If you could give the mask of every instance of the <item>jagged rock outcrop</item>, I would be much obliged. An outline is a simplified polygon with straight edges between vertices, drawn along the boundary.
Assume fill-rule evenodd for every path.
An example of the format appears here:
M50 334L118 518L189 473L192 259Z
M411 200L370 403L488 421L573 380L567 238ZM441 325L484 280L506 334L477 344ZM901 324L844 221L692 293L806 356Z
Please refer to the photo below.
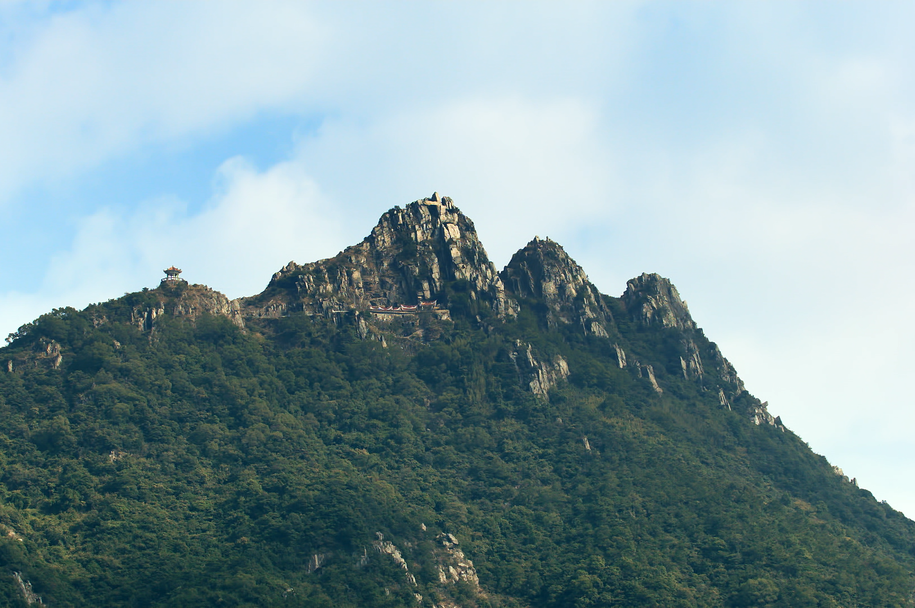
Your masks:
M58 369L59 368L63 358L60 345L56 340L47 340L43 339L39 342L44 346L44 351L41 356L43 358L49 362L54 369Z
M371 233L361 243L347 248L335 257L304 265L292 262L275 274L264 294L243 300L251 315L272 316L267 311L292 309L327 315L337 312L368 309L374 306L416 305L421 301L436 301L443 307L456 305L486 307L502 318L516 315L518 305L505 294L501 279L479 240L472 222L446 197L441 197L436 193L430 198L415 201L404 208L396 207L385 213Z
M856 478L849 478L844 472L841 468L835 465L832 465L832 469L834 473L844 481L858 487L857 483Z
M627 367L626 355L625 352L618 344L614 343L613 346L616 353L618 368L623 369Z
M561 356L556 354L550 362L539 361L534 355L532 346L517 340L514 349L510 352L509 356L517 369L522 382L531 392L543 398L547 398L549 390L560 381L569 377L570 371L566 360Z
M243 312L237 300L230 300L223 294L204 285L189 285L183 281L163 281L157 289L150 292L158 296L156 303L142 307L135 307L131 312L131 323L142 331L152 331L158 319L165 314L187 318L194 321L204 314L223 316L229 319L239 327L244 328Z
M656 274L643 274L627 282L627 288L621 298L625 308L633 319L646 326L655 326L659 325L664 327L686 329L697 329L696 323L692 320L685 301L681 299L676 289L669 280Z
M780 417L773 417L768 411L768 402L758 402L753 406L751 408L750 415L756 425L764 424L768 424L777 428L782 431L785 431L785 427L782 422Z
M378 552L390 556L393 561L404 571L406 580L414 587L418 586L415 576L409 570L408 564L402 555L400 550L390 541L385 541L382 533L378 532L377 535L378 539L373 542L373 548Z
M591 283L583 270L564 250L560 245L549 239L542 240L537 237L516 253L500 275L507 292L519 298L532 298L541 300L546 306L546 322L549 327L573 324L580 325L584 331L602 337L608 337L613 323L612 315L595 286Z
M244 322L242 312L238 301L230 300L224 295L204 285L190 285L177 299L171 312L174 316L183 317L195 320L203 314L217 315L226 317L238 326L244 328Z
M632 369L635 375L639 378L646 378L654 391L659 394L663 394L663 390L658 383L656 378L654 369L652 365L648 364L643 365L637 360L633 360Z
M737 374L736 370L733 366L722 354L716 343L711 343L713 364L721 379L732 387L733 398L745 392L744 384Z
M439 582L443 584L452 584L462 581L469 583L475 591L480 592L478 576L471 560L467 558L459 547L459 542L454 535L447 533L442 533L435 537L441 548L438 557L438 568Z
M718 400L721 406L733 411L737 406L737 411L745 413L756 425L767 424L775 427L782 431L787 430L779 417L771 415L768 411L768 404L746 393L743 381L739 377L734 367L728 360L724 358L716 344L709 343L709 350L711 354L709 368L714 370L722 384L710 387L717 392ZM696 377L701 381L703 377L702 363L698 356L698 348L696 348ZM691 367L687 358L683 369L686 376L690 377ZM691 352L688 347L686 352ZM696 345L690 341L693 347Z
M55 340L42 337L35 342L30 352L20 353L17 357L7 360L6 369L8 373L21 372L30 368L50 368L55 370L60 368L64 358L60 344Z
M35 604L44 605L43 599L33 591L31 582L23 579L21 572L14 572L13 575L16 582L26 604L29 605Z
M424 594L428 596L430 604L439 608L459 608L468 604L464 603L468 591L479 598L484 598L488 596L480 586L479 578L472 561L466 557L457 538L453 534L442 532L435 536L431 551L424 551L418 548L422 544L404 540L399 542L399 546L390 540L386 540L383 533L376 532L376 540L371 542L372 549L384 559L391 559L403 572L402 576L390 581L391 585L406 585L411 591L418 605L430 605L425 603ZM363 567L369 563L372 553L364 547L361 555L357 555L357 565ZM462 602L455 601L453 586L460 583L464 586ZM416 572L426 571L427 575L426 580L420 580L410 569L410 564L421 567ZM427 535L426 525L421 525L421 538ZM310 561L309 572L315 572L320 566L312 568Z
M746 390L734 367L722 354L716 344L708 341L691 317L686 302L681 299L675 287L669 280L658 275L646 273L629 281L626 290L621 297L621 303L633 321L645 327L676 330L680 332L679 367L684 379L697 381L705 390L716 390L719 404L729 410L735 409L748 415L757 425L765 423L786 430L780 420L768 413L767 404L745 394ZM636 365L636 372L641 378L643 369L656 392L662 392L652 370Z
M643 368L649 381L649 382L656 393L661 394L663 393L663 389L659 385L654 374L654 370L652 365L644 365Z
M723 355L715 343L710 343L711 358L710 366L714 369L723 385L717 385L719 403L729 410L733 410L732 404L736 403L739 398L746 393L744 384L737 374L736 369ZM752 397L750 401L749 411L743 409L757 425L761 422L774 423L774 419L766 410L767 405Z
M244 316L277 318L298 310L353 321L360 338L382 340L396 329L405 336L427 342L424 329L392 323L394 317L365 313L377 308L437 301L438 308L489 309L504 320L514 317L523 301L535 302L547 328L579 326L585 334L617 339L620 335L607 302L577 263L553 240L536 237L517 252L502 272L497 274L476 234L473 224L448 198L436 195L387 211L363 242L345 249L335 257L304 265L291 262L275 274L263 294L238 301ZM678 362L683 378L700 383L705 390L717 391L721 406L731 409L746 390L733 367L721 354L717 347L705 339L672 282L656 274L644 274L629 281L619 303L633 321L647 328L671 329L683 331ZM537 395L546 398L551 387L569 376L568 364L562 357L542 362L529 345L518 344L510 354L523 385ZM632 372L646 379L657 394L664 393L658 380L673 369L632 363ZM613 344L618 368L629 366L622 342ZM741 402L740 408L756 420L754 406ZM449 318L447 310L436 310L437 318Z
M320 569L325 563L327 559L327 553L314 553L307 563L306 570L308 573L312 573Z
M463 317L489 312L506 321L516 316L520 305L531 304L547 328L580 327L583 333L607 339L617 366L647 380L658 395L674 374L698 383L704 391L716 393L721 406L747 414L757 423L775 424L762 403L746 395L743 383L716 345L705 338L671 281L656 274L644 274L629 281L619 301L601 295L580 266L554 240L535 238L517 252L502 272L498 274L478 238L473 223L450 200L437 194L385 212L366 239L331 258L303 265L291 262L274 275L264 293L234 301L205 286L167 278L131 309L130 323L151 336L162 314L194 320L205 314L222 315L244 329L245 319L278 318L300 310L352 324L361 339L376 340L386 347L392 336L404 337L415 343L428 343L442 335L441 324L427 322L431 319L450 320L449 307ZM567 363L560 355L549 360L535 353L530 344L516 342L510 354L523 387L546 399L551 388L571 374ZM640 351L640 345L627 340L613 318L613 312L647 329L680 333L678 349L675 345L661 356ZM54 343L45 343L32 359L7 360L7 372L40 360L59 368L64 355ZM109 322L102 307L91 318L96 326ZM655 366L639 363L635 358L647 357ZM484 326L491 330L497 322L491 319ZM403 305L395 314L388 307Z
M151 331L155 326L156 320L165 313L164 303L160 301L153 305L143 308L136 308L131 311L131 324L135 325L140 331Z
M681 368L685 379L695 379L702 380L704 373L700 352L698 347L692 339L684 338L682 341L682 348L684 352L680 357Z

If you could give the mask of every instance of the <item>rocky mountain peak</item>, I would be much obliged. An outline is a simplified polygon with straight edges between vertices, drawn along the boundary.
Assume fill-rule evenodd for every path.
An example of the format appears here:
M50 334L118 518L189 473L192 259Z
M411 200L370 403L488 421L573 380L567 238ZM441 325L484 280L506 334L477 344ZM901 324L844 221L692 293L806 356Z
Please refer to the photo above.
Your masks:
M673 284L667 279L657 274L643 274L627 282L627 287L621 298L624 306L633 319L647 326L659 326L684 329L696 329L697 325L691 317L686 302L682 300Z
M303 265L292 262L274 275L265 293L247 300L246 305L259 307L265 316L281 315L289 308L321 314L344 310L366 310L372 307L409 305L435 300L444 307L466 296L472 305L488 307L499 316L512 316L518 308L505 294L501 280L478 238L473 222L459 211L451 199L435 193L430 197L415 201L403 208L395 207L384 214L368 236L359 244L349 247L333 258Z
M612 325L612 316L600 295L583 270L565 251L559 244L549 239L536 237L514 255L500 276L508 292L516 297L540 299L547 305L546 320L549 327L577 323L587 332L606 337L608 328Z

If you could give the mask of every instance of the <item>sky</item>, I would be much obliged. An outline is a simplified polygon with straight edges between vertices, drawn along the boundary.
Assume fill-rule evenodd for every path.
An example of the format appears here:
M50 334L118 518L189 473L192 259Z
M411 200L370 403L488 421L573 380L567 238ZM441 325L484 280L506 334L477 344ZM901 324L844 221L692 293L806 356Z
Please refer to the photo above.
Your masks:
M672 280L700 326L735 366L747 387L807 443L880 499L915 519L915 400L908 385L915 367L915 237L915 4L908 2L428 2L157 2L0 0L0 334L5 335L53 308L85 306L158 284L164 268L176 264L190 282L207 284L233 298L259 293L282 265L326 258L365 237L385 210L440 192L470 217L497 268L536 235L561 243L602 292L619 297L631 277L654 271Z

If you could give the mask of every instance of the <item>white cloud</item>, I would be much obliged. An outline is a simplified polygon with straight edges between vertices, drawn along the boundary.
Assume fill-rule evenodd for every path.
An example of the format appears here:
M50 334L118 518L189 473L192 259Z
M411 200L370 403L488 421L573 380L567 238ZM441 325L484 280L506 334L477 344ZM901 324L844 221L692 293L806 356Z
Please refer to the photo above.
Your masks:
M55 179L91 168L109 157L150 144L193 136L245 119L264 109L288 109L306 96L330 30L318 27L303 5L274 1L269 12L252 3L161 3L93 5L86 9L48 16L24 42L20 42L0 81L0 166L0 200L35 179Z

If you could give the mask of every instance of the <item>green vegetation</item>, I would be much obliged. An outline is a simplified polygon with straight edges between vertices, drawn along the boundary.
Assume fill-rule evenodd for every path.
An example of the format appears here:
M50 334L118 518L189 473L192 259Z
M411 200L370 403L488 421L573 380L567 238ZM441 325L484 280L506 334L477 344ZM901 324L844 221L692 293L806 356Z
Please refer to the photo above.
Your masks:
M82 311L58 309L17 332L0 362L0 605L26 606L12 573L18 571L51 606L417 606L448 597L464 606L811 606L912 606L915 524L840 477L796 436L721 406L712 369L700 380L684 378L680 368L682 331L637 327L613 298L605 299L617 321L613 340L585 336L578 328L547 331L531 302L514 321L479 323L466 284L449 285L455 322L423 318L427 342L389 335L386 344L360 338L355 325L297 313L275 320L251 321L244 332L223 317L203 315L195 322L162 314L150 332L131 316L157 301L155 292L138 293ZM542 359L561 354L573 373L544 399L532 395L510 355L516 339L532 345ZM477 569L483 594L470 582L440 584L436 536L451 532ZM654 370L665 391L659 395L630 369L618 369L613 341ZM392 559L372 548L378 532L399 547L416 585ZM712 345L696 331L703 360L713 360Z

